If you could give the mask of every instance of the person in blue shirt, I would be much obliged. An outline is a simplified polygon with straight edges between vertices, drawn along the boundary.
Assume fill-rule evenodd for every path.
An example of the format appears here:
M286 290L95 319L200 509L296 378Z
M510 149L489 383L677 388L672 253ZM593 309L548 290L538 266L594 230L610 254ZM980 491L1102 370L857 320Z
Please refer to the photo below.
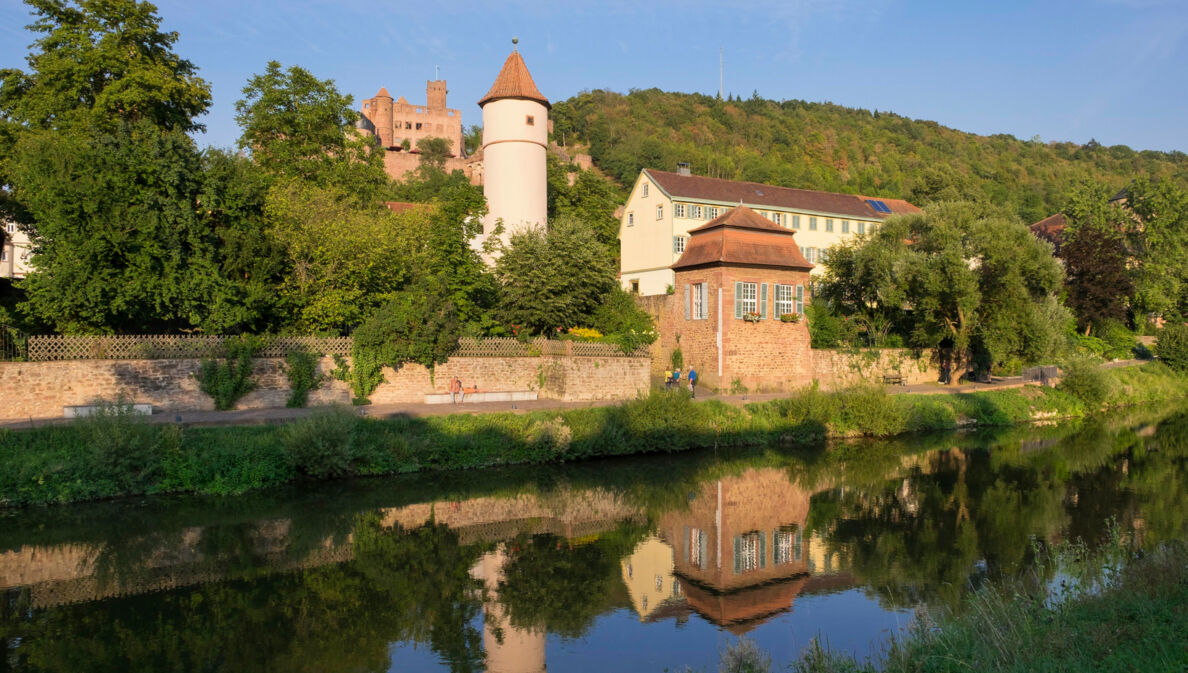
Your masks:
M696 370L691 367L688 374L688 378L691 392L694 399L696 395L695 390L698 376Z
M679 368L674 368L673 373L673 377L672 382L675 389L679 391L680 388L681 372Z

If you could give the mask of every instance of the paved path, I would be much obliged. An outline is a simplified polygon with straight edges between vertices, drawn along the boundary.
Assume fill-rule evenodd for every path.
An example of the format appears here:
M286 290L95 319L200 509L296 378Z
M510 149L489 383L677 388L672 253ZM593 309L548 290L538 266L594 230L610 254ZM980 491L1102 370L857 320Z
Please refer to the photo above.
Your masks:
M623 400L572 402L545 399L535 401L446 404L431 405L416 403L371 405L355 407L360 416L375 418L420 417L464 413L473 414L503 412L520 413L539 410L587 408L616 405ZM147 418L152 423L179 423L186 426L253 425L290 422L310 415L315 409L270 408L229 411L158 412ZM890 394L956 394L987 390L1018 388L1024 386L1021 377L996 377L989 383L965 383L958 385L944 385L929 383L886 387ZM765 393L741 395L700 393L697 400L714 399L739 406L752 402L772 400L787 397L789 393ZM17 429L69 423L67 418L47 418L13 422L1 422L0 428ZM1103 367L1111 368L1144 364L1142 360L1127 360L1108 363Z

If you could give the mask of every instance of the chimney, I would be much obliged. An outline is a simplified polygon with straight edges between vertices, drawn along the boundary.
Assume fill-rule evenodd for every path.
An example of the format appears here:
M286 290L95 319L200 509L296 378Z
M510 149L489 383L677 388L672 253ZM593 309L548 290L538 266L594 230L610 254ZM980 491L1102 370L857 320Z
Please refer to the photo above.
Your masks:
M691 170L689 162L679 162L677 165L677 171L678 175L685 176L691 176Z

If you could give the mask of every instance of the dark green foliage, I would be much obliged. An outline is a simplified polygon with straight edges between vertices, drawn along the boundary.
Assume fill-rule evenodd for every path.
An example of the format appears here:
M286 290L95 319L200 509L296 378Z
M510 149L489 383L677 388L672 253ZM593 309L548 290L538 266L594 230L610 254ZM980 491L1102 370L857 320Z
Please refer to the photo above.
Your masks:
M1159 332L1156 344L1155 353L1163 362L1173 369L1179 372L1188 372L1188 325L1180 324L1168 324Z
M1127 307L1134 291L1124 233L1132 217L1120 207L1108 202L1112 195L1105 185L1085 184L1073 191L1063 210L1069 224L1062 233L1063 240L1057 251L1065 266L1066 305L1073 310L1082 329L1107 320L1125 320Z
M683 369L684 363L683 351L678 347L671 352L670 360L672 368L677 369Z
M632 185L642 168L673 170L678 162L689 161L695 174L803 188L921 200L920 206L933 201L971 200L991 202L1030 223L1061 210L1067 191L1089 174L1117 190L1137 175L1188 183L1188 165L1182 153L1136 152L1124 147L1108 148L1064 142L1044 143L1020 140L1008 135L980 136L950 129L930 121L917 121L895 114L797 100L773 101L754 97L745 101L720 100L712 96L645 89L625 95L603 90L588 91L554 105L550 115L554 122L554 137L565 138L567 144L587 142L596 165L624 186Z
M495 273L500 282L499 314L503 322L534 334L551 334L561 329L583 325L615 285L615 259L583 223L568 218L551 223L547 231L537 229L514 234L510 240L510 246L497 261Z
M615 214L617 209L625 200L624 191L602 175L593 171L581 170L574 165L562 163L552 152L548 154L548 216L550 220L570 218L580 221L592 230L599 241L617 257L619 252L618 236L620 223Z
M282 427L280 433L288 464L297 474L314 479L326 479L340 477L351 473L356 454L357 419L348 409L332 408L316 409L311 416Z
M444 168L447 159L452 156L451 141L445 138L435 137L427 137L418 141L417 145L417 149L420 155L420 161L422 165L430 166L440 170Z
M1125 325L1118 321L1112 320L1107 320L1097 326L1095 334L1106 346L1101 355L1108 360L1133 358L1137 343L1137 339L1134 333L1127 329Z
M857 335L855 324L848 319L838 314L827 300L814 298L807 308L806 314L812 348L821 349L847 347L854 343Z
M456 309L439 283L421 281L399 292L393 300L379 309L353 333L355 352L375 353L380 364L397 368L406 363L418 363L430 369L446 361L457 345L462 330Z
M1075 397L1085 404L1088 409L1093 410L1099 409L1110 391L1110 382L1098 362L1087 358L1076 358L1065 363L1061 370L1061 378L1058 389L1068 393Z
M305 351L292 351L286 357L286 366L285 370L290 386L290 394L285 406L292 408L301 408L306 406L310 392L318 389L321 384L322 377L317 371L320 355Z
M1126 206L1134 216L1128 223L1126 239L1128 248L1135 262L1132 271L1135 288L1133 311L1138 316L1149 314L1161 315L1170 319L1188 319L1188 266L1184 260L1188 258L1188 190L1180 183L1166 179L1156 181L1140 176L1125 189Z
M234 408L237 401L245 395L255 389L257 385L251 378L253 370L253 358L261 347L260 339L253 337L243 337L226 342L222 359L203 359L197 376L200 390L212 398L217 410L229 410Z
M618 345L624 353L630 353L643 346L650 345L658 337L650 316L636 304L634 296L621 288L618 284L614 284L604 297L601 303L586 322L588 326L604 334L604 340Z

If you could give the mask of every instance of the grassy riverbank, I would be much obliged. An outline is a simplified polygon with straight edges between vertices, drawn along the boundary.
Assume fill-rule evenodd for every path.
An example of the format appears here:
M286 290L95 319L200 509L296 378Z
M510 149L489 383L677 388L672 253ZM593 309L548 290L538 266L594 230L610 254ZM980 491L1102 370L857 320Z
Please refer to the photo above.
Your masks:
M908 634L892 640L878 662L858 661L814 641L789 667L773 667L770 657L745 639L722 653L723 670L765 673L775 670L791 670L797 673L957 673L976 671L991 673L1037 673L1073 671L1133 671L1177 673L1188 669L1188 548L1182 542L1160 546L1147 554L1137 554L1119 546L1088 554L1082 545L1069 545L1050 555L1045 551L1030 576L983 588L968 597L961 611L923 614Z
M1094 372L1093 391L1029 388L950 395L889 395L881 388L867 387L829 393L809 389L783 399L736 407L714 401L694 402L683 393L658 393L610 407L512 414L459 415L385 420L362 419L343 409L328 409L295 423L278 426L187 428L146 423L118 410L68 425L0 432L0 505L70 502L118 496L176 492L231 494L302 480L578 460L596 457L781 442L812 445L832 436L887 436L972 426L1002 426L1044 419L1080 417L1100 409L1188 397L1188 379L1159 364Z

